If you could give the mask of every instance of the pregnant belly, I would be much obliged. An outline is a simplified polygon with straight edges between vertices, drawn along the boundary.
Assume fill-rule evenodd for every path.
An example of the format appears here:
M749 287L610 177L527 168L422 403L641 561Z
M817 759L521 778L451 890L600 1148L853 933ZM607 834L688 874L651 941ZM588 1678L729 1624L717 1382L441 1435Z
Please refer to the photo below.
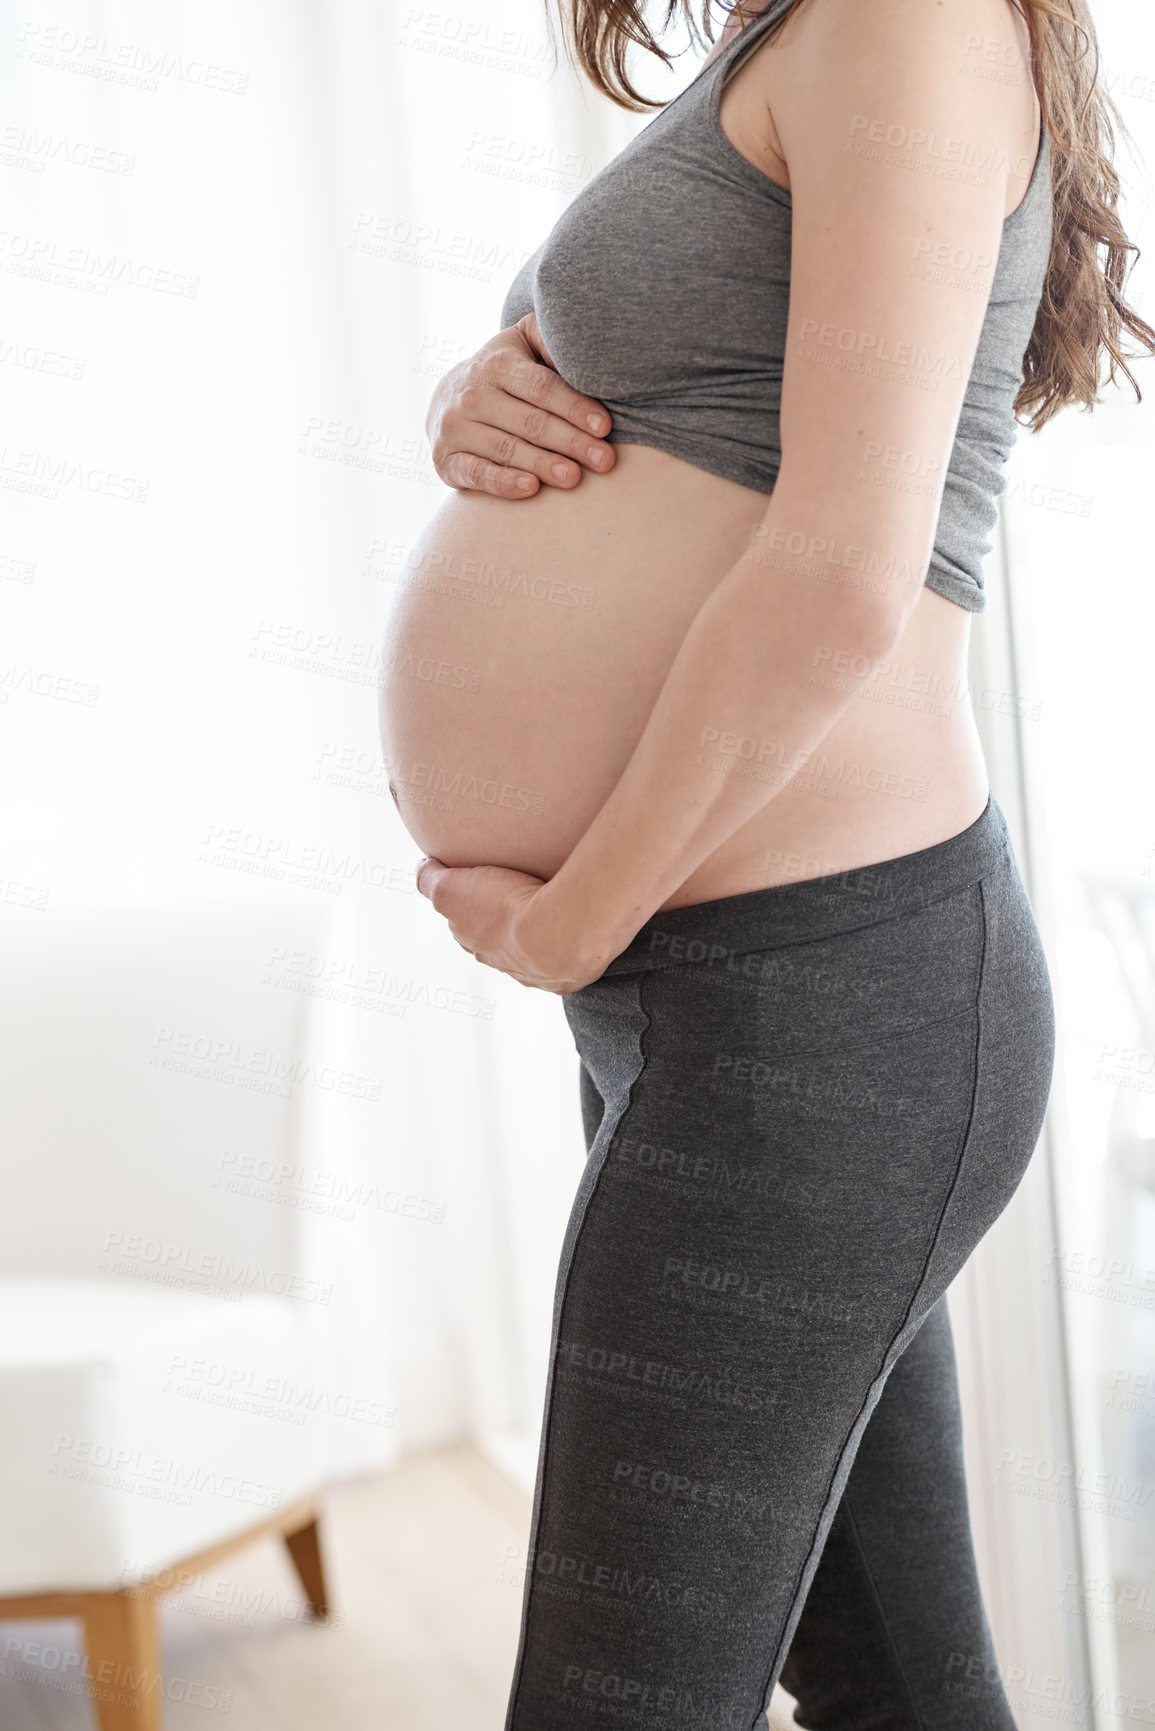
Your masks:
M409 553L387 619L380 715L382 744L394 798L409 833L423 851L451 865L500 864L547 878L557 871L621 776L694 615L745 548L766 507L766 497L647 447L622 444L609 475L586 475L572 492L546 488L523 502L455 492L441 506ZM833 767L826 787L800 776L697 870L664 905L671 906L892 857L955 833L980 814L987 785L965 695L966 613L927 591L891 663L919 669L947 703L895 704L869 679L823 745ZM856 669L835 667L833 653L815 677L854 679ZM743 742L718 741L716 748L742 768Z

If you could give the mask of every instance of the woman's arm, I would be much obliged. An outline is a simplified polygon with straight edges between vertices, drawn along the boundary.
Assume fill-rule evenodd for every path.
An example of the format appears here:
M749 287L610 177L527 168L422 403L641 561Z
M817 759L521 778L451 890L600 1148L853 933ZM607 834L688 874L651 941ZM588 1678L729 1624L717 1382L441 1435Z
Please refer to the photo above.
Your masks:
M489 908L470 922L468 873L435 868L425 887L468 949L521 978L594 979L679 883L777 794L849 706L850 695L808 679L818 656L832 649L883 657L897 641L922 591L940 509L940 487L904 493L876 483L880 453L940 484L946 471L988 297L916 266L942 246L990 285L1008 198L1014 203L1030 173L1037 137L1029 93L967 75L966 40L1012 30L1008 0L814 0L789 25L788 61L774 80L774 122L789 169L792 200L791 292L781 408L782 461L774 492L748 549L703 605L685 638L621 780L557 874L542 889L520 895L500 944ZM765 770L765 779L706 767L712 761Z

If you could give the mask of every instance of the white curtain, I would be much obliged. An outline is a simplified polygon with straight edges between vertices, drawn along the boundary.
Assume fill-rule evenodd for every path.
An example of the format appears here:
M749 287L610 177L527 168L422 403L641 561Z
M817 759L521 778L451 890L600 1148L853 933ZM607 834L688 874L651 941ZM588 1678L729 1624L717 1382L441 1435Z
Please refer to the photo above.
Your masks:
M505 286L579 186L624 140L634 123L581 94L563 59L557 74L537 0L449 10L413 4L98 0L49 6L34 2L3 24L0 257L0 733L3 737L0 934L48 928L65 911L130 901L208 902L243 884L259 900L262 884L330 910L328 952L280 959L292 989L327 994L355 1070L384 1084L378 1108L348 1111L344 1178L377 1199L342 1248L344 1287L367 1310L365 1384L393 1389L400 1447L470 1431L525 1476L539 1413L555 1255L582 1156L575 1056L559 1003L477 966L413 889L414 848L388 799L375 726L375 663L382 620L405 549L445 493L432 469L422 424L434 379L496 330Z

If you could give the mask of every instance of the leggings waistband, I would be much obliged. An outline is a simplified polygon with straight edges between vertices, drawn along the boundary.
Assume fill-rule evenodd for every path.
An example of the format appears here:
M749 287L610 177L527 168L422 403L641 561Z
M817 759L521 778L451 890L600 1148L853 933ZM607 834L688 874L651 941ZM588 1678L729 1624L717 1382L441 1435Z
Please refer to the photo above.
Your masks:
M606 966L603 976L702 962L710 955L738 954L821 938L910 913L980 880L1010 856L1009 836L1003 812L991 792L981 816L959 834L915 852L833 875L782 884L656 913L641 928L629 945Z

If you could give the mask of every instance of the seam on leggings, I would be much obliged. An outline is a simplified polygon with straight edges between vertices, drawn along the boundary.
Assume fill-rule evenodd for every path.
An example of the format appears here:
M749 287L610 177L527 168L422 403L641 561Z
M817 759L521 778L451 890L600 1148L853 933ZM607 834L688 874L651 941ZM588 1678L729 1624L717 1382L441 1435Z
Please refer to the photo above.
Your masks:
M550 1369L549 1388L543 1422L544 1445L541 1459L540 1496L527 1551L527 1587L522 1630L515 1663L515 1673L505 1726L511 1726L516 1712L524 1673L524 1660L529 1638L529 1629L535 1601L534 1588L537 1544L546 1501L549 1465L549 1438L557 1376L557 1359L555 1350ZM558 1310L557 1335L559 1346L564 1334L566 1302L568 1298L571 1278L583 1235L608 1163L608 1149L592 1187L575 1239ZM652 1017L644 1008L641 978L637 991L638 1007L645 1019L638 1045L640 1062L628 1088L626 1101L613 1132L615 1136L628 1117L634 1103L634 1090L647 1065L646 1038L652 1025Z
M983 877L977 880L982 914L982 936L975 1007L975 1031L971 1097L954 1170L922 1268L903 1319L883 1355L883 1366L906 1326L920 1293L925 1285L930 1264L941 1237L943 1222L959 1181L973 1126L979 1084L982 1025L982 990L985 978L988 938L988 922ZM850 1436L865 1410L870 1390L868 1389L837 1456L814 1527L814 1535L795 1584L786 1621L787 1628L797 1606L801 1583L815 1548L819 1528L831 1500L831 1491L849 1444ZM779 1672L784 1659L785 1631L774 1657L762 1693L762 1705L751 1729L755 1731L758 1720L767 1710L771 1692L770 1680ZM879 1380L876 1375L870 1386Z
M907 1693L909 1705L917 1731L925 1731L925 1724L920 1712L872 1571L853 1511L849 1495L845 1493L838 1508L844 1511L884 1630L889 1647Z

